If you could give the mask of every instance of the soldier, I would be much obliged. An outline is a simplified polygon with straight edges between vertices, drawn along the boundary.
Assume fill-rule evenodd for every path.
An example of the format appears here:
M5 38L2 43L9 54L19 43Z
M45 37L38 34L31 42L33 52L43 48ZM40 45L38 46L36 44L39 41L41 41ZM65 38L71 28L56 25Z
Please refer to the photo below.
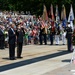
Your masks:
M62 42L64 46L66 43L66 31L64 27L63 26L61 32L62 38Z
M73 46L75 46L75 28L72 36L72 42Z
M72 29L69 22L68 21L66 29L67 33L66 32L67 43L68 51L72 51Z
M42 34L44 38L44 42L46 46L47 44L47 28L45 27L44 26Z
M55 37L56 45L59 45L59 41L60 29L59 24L55 29Z
M39 37L40 45L44 44L43 43L43 38L44 40L45 46L47 44L47 40L46 33L47 29L46 31L45 23L42 21L40 21L40 22L39 26L40 24L39 31Z
M48 29L50 30L50 45L53 45L54 35L54 28L51 24Z

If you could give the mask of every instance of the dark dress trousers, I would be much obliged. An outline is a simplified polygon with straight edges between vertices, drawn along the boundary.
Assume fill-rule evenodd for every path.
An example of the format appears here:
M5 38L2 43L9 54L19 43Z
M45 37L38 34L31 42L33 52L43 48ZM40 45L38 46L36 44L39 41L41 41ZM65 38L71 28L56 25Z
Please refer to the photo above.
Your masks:
M3 31L0 29L0 49L4 49L4 45L5 39Z
M50 45L53 45L54 37L54 33L56 32L52 29L52 25L49 29L50 31Z
M24 31L20 29L20 30L16 32L17 36L17 57L20 58L21 56L22 51L23 41Z
M15 59L15 48L16 36L14 33L15 31L10 28L8 31L9 37L9 42L8 40L9 44L9 57L11 60Z
M66 33L67 43L68 51L72 51L72 28L70 27L68 27L66 28L67 34Z
M42 37L43 34L42 33L43 31L40 27L39 31L40 29L39 36L39 41L41 46L43 44L42 40L43 42Z

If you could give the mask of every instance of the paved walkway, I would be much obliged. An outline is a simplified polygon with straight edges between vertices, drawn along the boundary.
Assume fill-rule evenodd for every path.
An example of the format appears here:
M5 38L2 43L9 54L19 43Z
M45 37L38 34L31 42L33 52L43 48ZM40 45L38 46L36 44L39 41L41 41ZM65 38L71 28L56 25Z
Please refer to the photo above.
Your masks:
M74 75L75 72L70 72L73 70L74 70L75 65L74 64L70 64L70 60L72 55L73 54L67 51L67 46L65 45L58 45L60 46L52 45L54 46L46 45L28 45L23 47L23 51L22 53L23 59L18 59L11 61L13 60L9 60L8 55L9 57L8 53L9 53L8 49L2 50L0 50L0 75Z

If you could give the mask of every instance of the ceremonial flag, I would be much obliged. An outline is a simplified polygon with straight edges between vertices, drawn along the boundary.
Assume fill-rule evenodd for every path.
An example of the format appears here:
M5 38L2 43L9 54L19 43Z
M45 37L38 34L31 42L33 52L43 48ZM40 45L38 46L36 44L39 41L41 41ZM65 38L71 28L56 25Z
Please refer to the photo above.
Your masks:
M53 5L51 3L51 9L50 7L51 11L51 18L54 22L54 18L53 9Z
M52 29L53 33L55 29L55 24L54 19L55 21L54 16L53 9L53 5L51 4L50 11L51 17L51 21Z
M68 19L68 23L69 22L74 20L74 16L72 4L70 10L70 11Z
M44 21L48 20L48 16L46 6L44 5L43 13L42 17Z
M64 5L62 5L61 17L61 21L62 20L66 19L66 9Z
M60 20L58 8L58 5L56 5L56 13L55 14L56 18L56 22Z
M62 22L62 26L66 27L67 20L66 15L66 9L64 5L62 5L61 17Z
M73 8L71 4L69 16L68 18L68 22L70 22L70 26L72 27L73 30L73 23L74 17Z

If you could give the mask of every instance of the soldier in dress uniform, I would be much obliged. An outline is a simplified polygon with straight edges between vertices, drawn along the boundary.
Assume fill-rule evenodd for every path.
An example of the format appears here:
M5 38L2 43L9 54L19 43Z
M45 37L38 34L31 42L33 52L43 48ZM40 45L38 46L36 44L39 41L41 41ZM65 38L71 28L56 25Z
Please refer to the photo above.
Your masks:
M66 32L67 43L68 51L72 51L72 29L69 22L66 24L68 24L66 28L67 34Z
M59 41L60 29L59 24L55 29L55 37L56 45L59 45Z
M41 22L40 25L40 29L39 27L40 32L39 33L39 37L40 45L42 45L43 43L43 39L44 41L45 46L46 44L47 46L47 35L46 37L47 33L47 29L44 24L44 22Z
M62 40L62 44L65 45L66 43L66 31L64 27L65 26L62 26L61 33Z
M53 45L54 36L54 32L55 33L52 25L50 25L48 29L50 30L50 45Z
M72 36L72 45L75 46L75 28ZM75 49L75 48L74 47L74 49Z
M44 26L42 34L44 39L44 44L47 45L47 28L45 27Z

